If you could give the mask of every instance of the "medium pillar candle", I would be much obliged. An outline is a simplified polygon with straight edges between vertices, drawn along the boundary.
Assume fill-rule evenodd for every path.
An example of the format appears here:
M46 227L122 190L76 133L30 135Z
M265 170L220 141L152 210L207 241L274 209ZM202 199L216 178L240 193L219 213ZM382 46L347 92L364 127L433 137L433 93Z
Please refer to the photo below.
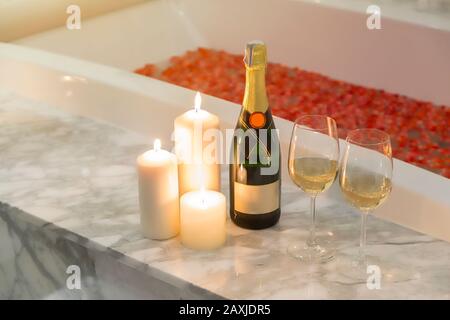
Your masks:
M139 185L139 197L141 216L141 226L144 236L151 239L161 240L170 238L176 236L179 232L179 204L177 160L174 154L160 148L160 141L155 139L154 149L146 152L138 157L137 162Z

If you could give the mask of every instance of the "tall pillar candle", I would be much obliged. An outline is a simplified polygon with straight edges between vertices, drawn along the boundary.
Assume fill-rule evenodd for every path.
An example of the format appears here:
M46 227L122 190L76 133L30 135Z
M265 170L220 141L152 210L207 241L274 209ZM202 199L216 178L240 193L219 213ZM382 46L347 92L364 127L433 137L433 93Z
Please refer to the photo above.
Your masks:
M141 225L142 231L145 237L158 240L167 239L176 236L179 232L179 196L178 183L177 160L174 154L160 148L160 141L155 139L154 148L144 153L137 158L137 162L139 185L139 197L141 216Z
M174 122L175 138L175 150L178 160L178 167L180 196L187 192L201 189L202 188L216 191L220 191L220 170L221 148L220 123L218 117L200 108L201 104L201 97L198 91L195 100L195 107L176 118Z

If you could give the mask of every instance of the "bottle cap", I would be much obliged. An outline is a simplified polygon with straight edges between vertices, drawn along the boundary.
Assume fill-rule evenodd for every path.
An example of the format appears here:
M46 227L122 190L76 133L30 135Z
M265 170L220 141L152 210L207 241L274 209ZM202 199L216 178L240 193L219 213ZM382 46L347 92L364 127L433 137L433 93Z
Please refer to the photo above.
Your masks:
M257 40L249 42L246 46L244 61L247 67L265 67L267 62L266 55L267 55L266 46L262 41Z

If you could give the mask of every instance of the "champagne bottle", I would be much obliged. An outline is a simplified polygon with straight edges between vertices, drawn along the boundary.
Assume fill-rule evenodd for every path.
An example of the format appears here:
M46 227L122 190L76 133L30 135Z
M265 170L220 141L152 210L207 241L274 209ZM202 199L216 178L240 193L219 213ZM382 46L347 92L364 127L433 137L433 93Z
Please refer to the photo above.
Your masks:
M266 45L259 41L253 41L247 44L245 52L246 82L243 104L233 137L232 160L230 166L230 215L233 222L238 226L249 229L262 229L272 226L277 223L280 217L280 199L281 177L280 170L281 158L278 134L275 128L267 96L265 84L266 64Z

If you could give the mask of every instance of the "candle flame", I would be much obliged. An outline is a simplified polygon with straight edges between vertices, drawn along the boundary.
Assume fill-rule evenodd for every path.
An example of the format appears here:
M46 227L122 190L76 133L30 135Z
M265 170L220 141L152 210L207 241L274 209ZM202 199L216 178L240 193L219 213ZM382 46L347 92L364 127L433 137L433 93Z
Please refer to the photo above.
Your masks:
M161 140L159 139L155 139L154 142L154 150L156 151L160 151L161 147Z
M197 112L200 111L201 107L202 99L200 94L201 93L197 91L195 98L194 110Z

